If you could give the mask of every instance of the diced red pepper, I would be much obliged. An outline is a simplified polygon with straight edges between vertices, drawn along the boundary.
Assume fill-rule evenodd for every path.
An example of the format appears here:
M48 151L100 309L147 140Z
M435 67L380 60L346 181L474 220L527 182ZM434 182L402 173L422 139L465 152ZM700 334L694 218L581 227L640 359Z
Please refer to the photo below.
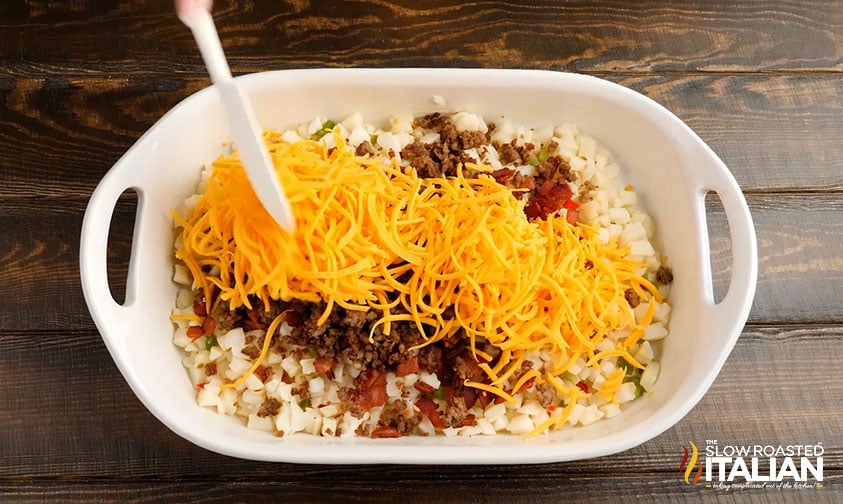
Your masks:
M583 381L579 381L576 385L577 387L585 393L587 393L589 392L589 388L587 384Z
M194 302L193 306L193 310L196 315L202 317L203 317L207 316L207 312L206 305L203 303L198 302Z
M419 370L419 361L418 356L414 356L399 364L396 369L396 375L399 377L403 377L413 373L417 373Z
M565 209L572 210L577 209L580 205L572 199L570 198L568 199L567 199L563 205Z
M566 219L568 223L574 226L576 226L578 222L579 218L579 211L576 209L568 209Z
M518 390L515 391L515 393L519 393L530 388L533 384L535 381L535 377L529 379L520 386Z
M505 400L504 398L500 396L496 396L494 402L495 404L499 404L504 402ZM511 389L505 389L504 392L511 395L512 392Z
M202 389L204 389L207 383L203 382L198 384L197 383L197 388Z

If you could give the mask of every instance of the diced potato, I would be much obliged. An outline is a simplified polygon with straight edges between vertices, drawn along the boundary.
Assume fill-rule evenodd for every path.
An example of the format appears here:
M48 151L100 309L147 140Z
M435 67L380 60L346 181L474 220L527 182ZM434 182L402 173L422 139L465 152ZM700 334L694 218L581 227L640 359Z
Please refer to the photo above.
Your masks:
M640 380L640 384L645 390L649 392L654 386L658 377L660 370L660 364L656 361L651 361L647 366L643 372Z
M525 414L521 414L513 418L508 424L507 429L510 433L515 434L525 434L533 430L535 426L530 416Z
M654 341L662 339L668 335L668 331L662 323L659 322L651 324L645 329L643 339L647 341Z

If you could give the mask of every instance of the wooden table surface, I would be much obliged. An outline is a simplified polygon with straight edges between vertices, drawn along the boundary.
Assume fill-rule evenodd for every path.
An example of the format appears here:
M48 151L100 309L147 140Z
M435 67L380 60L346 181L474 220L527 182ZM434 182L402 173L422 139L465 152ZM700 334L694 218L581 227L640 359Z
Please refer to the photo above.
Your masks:
M759 272L757 294L746 328L716 381L701 402L678 425L639 447L607 458L559 464L479 467L323 466L258 463L215 455L181 439L152 417L131 392L109 356L85 306L77 274L81 217L93 188L115 161L168 109L209 82L191 36L172 13L170 0L3 0L0 7L0 275L8 289L0 301L0 501L234 501L547 502L643 497L648 502L706 499L722 502L843 502L843 194L843 2L787 0L669 2L389 0L330 1L326 0L216 1L215 17L234 73L306 67L339 66L539 68L592 74L628 86L664 104L692 127L725 160L745 192L758 232ZM715 438L723 444L824 444L824 488L805 490L707 490L686 485L678 472L683 444ZM126 199L117 209L109 258L117 292L129 254L133 201ZM710 222L716 285L723 291L730 264L723 214L712 201Z

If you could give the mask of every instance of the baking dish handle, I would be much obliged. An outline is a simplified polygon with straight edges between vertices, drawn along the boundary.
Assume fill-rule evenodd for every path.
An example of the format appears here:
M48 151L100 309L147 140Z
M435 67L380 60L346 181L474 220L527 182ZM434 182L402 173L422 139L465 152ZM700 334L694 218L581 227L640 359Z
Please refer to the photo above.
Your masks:
M721 302L715 303L710 279L705 295L709 311L708 320L715 337L731 338L725 342L730 350L739 333L731 334L736 321L740 321L740 330L747 319L755 293L757 274L757 246L755 230L747 203L738 184L726 167L722 165L720 170L706 170L700 173L705 180L700 184L699 199L702 218L705 219L705 194L710 191L716 192L722 203L729 226L732 254L731 276L728 290Z
M118 320L127 318L131 308L135 301L135 281L134 252L130 260L128 274L126 281L125 300L122 305L116 302L112 296L108 281L107 266L107 250L109 231L113 213L120 197L127 190L135 190L138 195L138 199L133 242L137 238L140 216L144 202L142 190L135 185L129 170L122 170L117 166L108 172L94 191L88 205L83 219L80 246L80 272L84 296L95 322L102 334L105 327L114 327Z

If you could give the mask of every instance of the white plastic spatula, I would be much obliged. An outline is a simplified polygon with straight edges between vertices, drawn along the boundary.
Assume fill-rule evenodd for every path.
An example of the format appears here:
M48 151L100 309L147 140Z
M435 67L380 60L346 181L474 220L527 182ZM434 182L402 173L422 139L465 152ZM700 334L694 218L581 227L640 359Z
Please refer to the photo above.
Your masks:
M296 226L290 204L278 180L274 167L262 138L261 131L249 101L241 94L232 78L211 14L211 0L175 0L176 13L182 22L191 29L212 80L219 90L224 108L231 127L231 133L252 186L262 205L281 227L292 234L295 230Z

